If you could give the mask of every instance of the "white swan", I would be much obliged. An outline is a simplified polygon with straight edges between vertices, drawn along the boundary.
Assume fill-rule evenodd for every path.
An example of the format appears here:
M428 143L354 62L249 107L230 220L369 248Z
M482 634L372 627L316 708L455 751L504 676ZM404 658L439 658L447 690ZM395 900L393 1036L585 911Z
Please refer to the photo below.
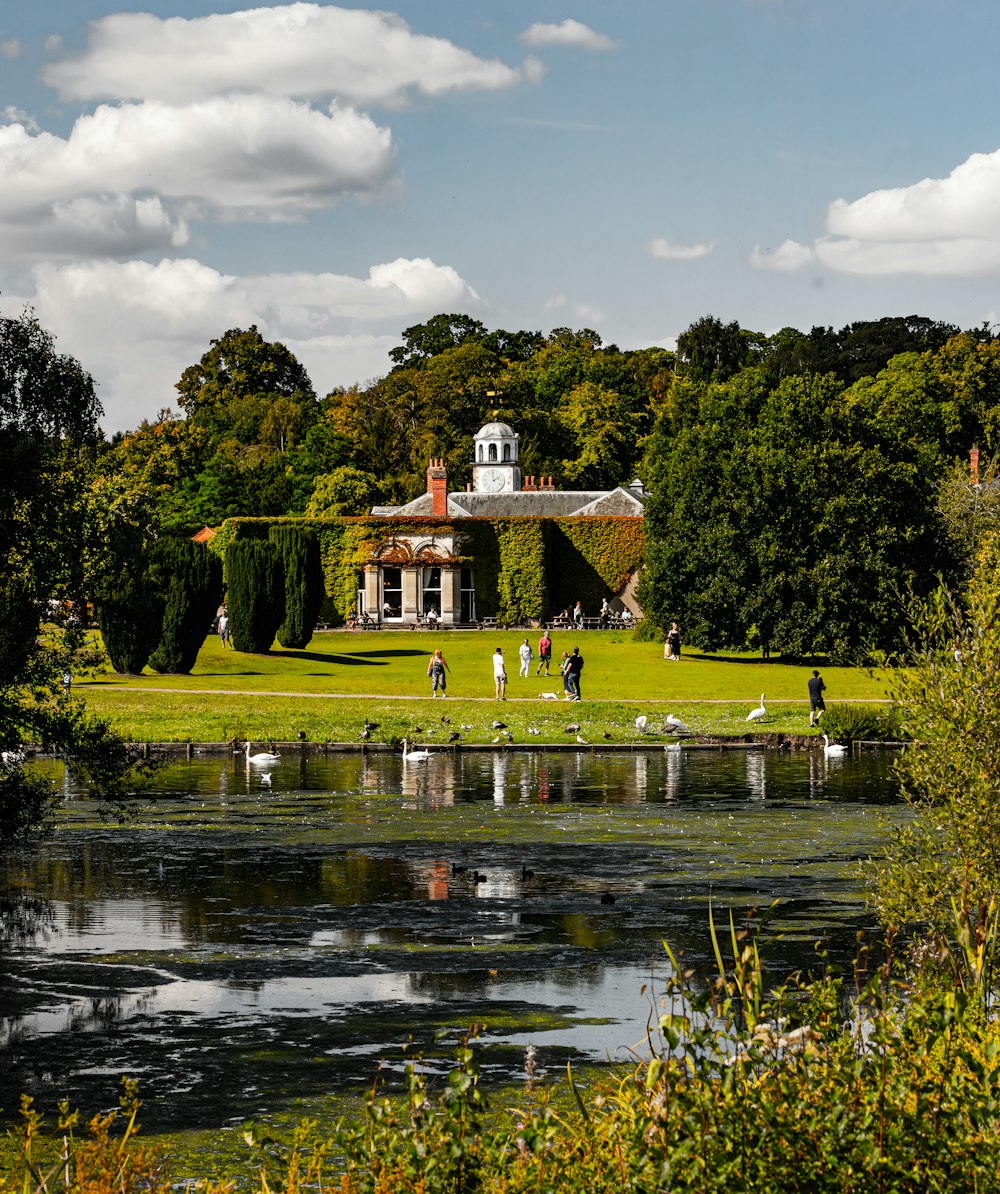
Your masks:
M251 755L251 745L248 740L245 747L245 753L246 761L248 765L260 766L273 764L280 761L280 757L277 753L263 752Z
M427 750L420 750L408 751L408 740L404 737L402 747L402 757L405 762L423 762L428 760L431 756L431 752Z
M685 722L671 713L667 715L666 722L673 727L677 731L685 733L689 732Z
M842 744L831 744L827 735L824 733L822 736L824 740L824 754L828 756L842 756L847 754L847 747Z
M746 722L752 722L761 720L766 716L765 698L762 692L759 706L751 711L746 718Z
M640 715L635 718L635 727L639 732L644 734L646 731L648 719L646 715Z
M676 753L682 752L682 744L678 742L674 742L672 743L668 743L664 746L665 752Z

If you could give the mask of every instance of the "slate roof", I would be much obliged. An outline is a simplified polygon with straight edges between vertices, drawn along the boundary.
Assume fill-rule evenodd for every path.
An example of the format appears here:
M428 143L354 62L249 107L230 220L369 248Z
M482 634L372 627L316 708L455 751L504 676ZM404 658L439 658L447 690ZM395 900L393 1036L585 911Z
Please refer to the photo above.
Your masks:
M614 515L625 516L642 516L644 512L644 496L620 487L609 491L526 491L492 494L461 491L448 494L448 517L485 517L542 516L550 517ZM407 504L397 507L373 507L373 516L429 516L433 510L433 496L425 493Z

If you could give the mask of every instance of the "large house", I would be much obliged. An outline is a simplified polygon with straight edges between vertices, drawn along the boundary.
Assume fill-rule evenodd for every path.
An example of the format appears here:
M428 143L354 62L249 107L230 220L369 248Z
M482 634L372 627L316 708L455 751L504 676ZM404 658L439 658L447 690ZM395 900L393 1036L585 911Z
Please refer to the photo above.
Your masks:
M640 612L633 593L642 549L642 524L646 495L640 480L611 490L587 491L556 490L552 477L523 477L519 461L519 435L505 422L489 422L474 436L473 482L464 490L450 491L443 459L429 461L426 493L403 505L373 507L372 520L387 520L385 532L363 564L358 593L359 609L384 622L417 622L433 610L443 624L471 624L484 612L537 617L578 599L598 603L603 595L617 608Z

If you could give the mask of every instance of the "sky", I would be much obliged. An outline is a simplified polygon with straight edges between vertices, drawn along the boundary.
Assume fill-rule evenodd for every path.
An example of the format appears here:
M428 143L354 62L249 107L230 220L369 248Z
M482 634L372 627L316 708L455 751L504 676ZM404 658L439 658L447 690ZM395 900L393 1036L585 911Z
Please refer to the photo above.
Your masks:
M993 0L400 0L383 8L312 3L251 7L223 0L41 0L0 9L0 315L16 316L27 306L96 379L107 432L128 429L176 404L177 379L228 329L250 327L286 344L306 366L318 395L385 374L403 329L440 312L463 312L507 330L590 327L619 347L668 346L696 319L709 314L764 333L915 313L969 327L998 321L1000 269L1000 6Z

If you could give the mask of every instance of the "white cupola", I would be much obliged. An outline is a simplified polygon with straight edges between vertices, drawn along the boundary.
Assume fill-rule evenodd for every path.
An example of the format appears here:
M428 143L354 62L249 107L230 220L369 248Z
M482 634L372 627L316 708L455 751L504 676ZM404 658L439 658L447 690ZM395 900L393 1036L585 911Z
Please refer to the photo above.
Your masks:
M481 428L474 436L473 491L487 493L516 492L521 490L521 474L519 466L519 435L507 424L500 422L490 422Z

